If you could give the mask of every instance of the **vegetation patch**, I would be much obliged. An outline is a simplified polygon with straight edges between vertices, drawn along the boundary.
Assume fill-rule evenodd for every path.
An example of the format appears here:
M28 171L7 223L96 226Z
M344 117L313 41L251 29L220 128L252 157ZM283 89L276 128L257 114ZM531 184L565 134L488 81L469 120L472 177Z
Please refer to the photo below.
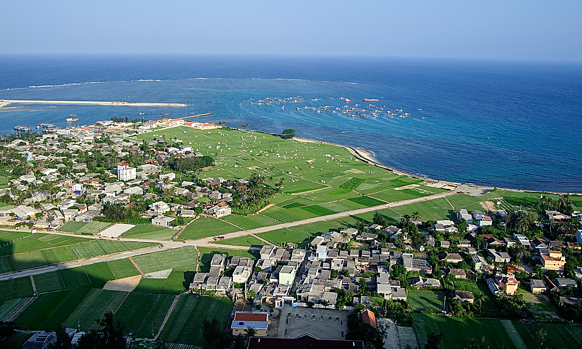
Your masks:
M173 269L194 271L196 266L197 256L196 250L190 246L180 248L157 252L132 257L132 259L143 273L148 273L172 268Z
M366 196L360 196L362 197L357 197L348 199L348 200L361 205L368 207L376 206L380 205L385 204L385 202Z
M301 209L314 214L318 216L323 216L336 213L336 212L324 207L317 205L313 205L311 206L307 206L301 207Z
M341 188L348 190L354 190L361 184L366 180L364 178L354 177L353 177L339 186Z
M417 290L408 290L408 302L412 310L418 312L433 312L435 313L443 311L443 306L445 295L443 291Z
M144 224L140 225L137 225L126 232L121 236L127 238L146 239L165 240L169 240L177 233L174 230L167 228L156 226L149 224Z

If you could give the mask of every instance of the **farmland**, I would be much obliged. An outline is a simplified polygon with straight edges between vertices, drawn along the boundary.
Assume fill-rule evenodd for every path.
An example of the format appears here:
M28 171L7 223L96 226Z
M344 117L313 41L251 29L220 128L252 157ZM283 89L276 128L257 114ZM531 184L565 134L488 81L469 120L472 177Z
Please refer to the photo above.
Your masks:
M4 234L4 240L13 239L4 244L0 249L0 273L15 271L79 259L91 258L115 253L155 246L156 243L116 241L88 239L70 236L43 234L26 235L14 234Z
M95 235L113 225L113 223L101 222L93 221L95 222L87 222L89 223L81 222L68 222L59 229L64 232L69 232L77 234L84 234Z
M149 224L145 224L143 225L137 225L133 228L123 234L122 237L127 238L145 239L162 240L169 240L178 232L168 228L160 227Z
M420 312L441 312L443 309L443 303L445 295L443 291L416 290L408 290L408 302L410 307L413 311Z
M241 230L235 226L226 222L221 221L217 219L209 217L210 218L199 218L190 223L178 237L179 240L186 240L197 239L210 236L220 235Z
M549 348L553 349L579 347L582 336L582 326L578 325L550 324L528 324L516 321L493 319L470 319L421 314L414 314L414 325L421 347L426 343L428 334L432 332L442 334L443 336L440 348L468 348L473 338L479 343L484 337L486 342L491 348ZM547 336L545 343L541 343L537 334L540 329L546 330Z

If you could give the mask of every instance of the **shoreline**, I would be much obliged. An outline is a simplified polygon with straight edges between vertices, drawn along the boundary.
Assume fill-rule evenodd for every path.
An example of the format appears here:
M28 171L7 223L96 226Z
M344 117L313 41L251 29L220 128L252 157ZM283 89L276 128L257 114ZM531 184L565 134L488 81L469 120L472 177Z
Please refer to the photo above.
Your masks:
M472 187L482 190L488 190L490 191L495 189L509 191L527 193L545 193L559 195L563 195L582 196L582 193L557 192L553 191L545 191L521 189L508 188L491 186L479 185L471 183L463 183L436 179L420 175L414 174L391 167L383 164L374 158L374 152L366 149L330 142L298 137L291 138L299 142L325 144L344 148L354 156L360 160L372 165L388 170L396 174L443 184L443 188L445 186L455 187L450 190L459 190L460 187L464 186L468 188ZM459 191L459 193L463 193L463 191Z

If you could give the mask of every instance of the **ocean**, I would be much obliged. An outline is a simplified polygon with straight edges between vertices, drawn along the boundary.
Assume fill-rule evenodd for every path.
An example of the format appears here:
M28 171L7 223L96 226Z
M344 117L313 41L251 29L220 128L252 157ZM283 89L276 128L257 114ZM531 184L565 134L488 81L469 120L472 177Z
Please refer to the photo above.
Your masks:
M226 122L228 126L248 125L249 129L278 133L287 128L295 128L297 136L370 149L380 163L408 172L436 179L516 189L582 193L582 63L567 63L331 57L139 56L78 56L72 57L44 56L0 56L0 99L95 100L112 101L189 103L188 108L173 108L94 106L11 105L0 110L0 134L12 133L15 125L35 126L43 122L66 126L65 117L74 113L82 125L117 117L156 119L163 117L177 117L211 111L213 115L196 119L201 122Z

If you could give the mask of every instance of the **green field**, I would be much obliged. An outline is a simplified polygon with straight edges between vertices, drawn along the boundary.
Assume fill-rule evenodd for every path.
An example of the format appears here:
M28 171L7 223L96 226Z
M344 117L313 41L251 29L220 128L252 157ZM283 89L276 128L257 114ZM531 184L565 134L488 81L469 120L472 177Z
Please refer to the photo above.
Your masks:
M483 337L491 348L514 348L518 349L527 348L549 348L553 349L570 348L579 348L582 342L582 325L548 324L528 324L517 321L490 319L461 318L422 314L414 314L414 327L422 348L426 342L427 336L431 332L443 334L443 339L439 348L467 348L474 338L479 344ZM547 334L547 340L542 347L537 332L543 328Z
M247 236L238 237L215 242L217 244L225 245L242 246L246 246L250 247L255 246L261 246L266 245L266 243L255 237L251 235L247 235Z
M418 312L432 312L434 313L443 311L443 302L445 297L445 293L443 291L415 290L412 289L408 291L408 302L411 310Z
M129 259L122 259L118 260L106 262L114 277L118 279L139 275L139 272L134 265Z
M65 286L64 287L64 282L58 271L53 271L55 272L50 272L33 276L34 281L36 286L37 292L42 294L42 293L58 291L64 290Z
M25 297L29 297L33 295L33 291L32 284L29 277L24 277L4 281L0 281L0 290L2 290L0 293L0 302L10 299L17 298Z
M240 229L228 223L219 220L214 218L203 218L205 217L197 219L188 225L184 230L178 237L179 240L192 240L212 236L224 234L232 232L239 231Z
M123 234L122 237L127 238L145 239L162 240L169 240L178 232L168 228L160 227L149 224L145 224L143 225L138 225Z
M281 222L274 219L268 217L264 215L258 214L250 216L244 216L233 214L221 218L221 219L236 225L246 230L253 229L255 228L280 224Z
M217 318L221 324L221 328L225 326L233 306L232 302L229 298L197 297L186 295L181 296L177 306L172 313L160 337L163 341L168 342L188 343L195 345L203 345L204 341L202 335L202 320L209 319Z
M443 336L440 348L444 349L467 348L471 343L472 338L480 343L481 338L485 337L486 341L491 348L521 349L514 345L501 320L495 319L484 319L462 318L423 314L414 314L413 319L414 328L421 346L423 348L427 340L427 335L432 332L442 334Z
M81 222L68 222L59 229L64 232L69 232L77 234L92 234L94 235L100 232L113 225L113 223L101 222L93 221L95 222L87 222L89 223Z
M132 259L138 267L143 273L148 273L162 270L171 269L186 271L195 271L198 256L195 249L190 246L180 248L157 252L132 257Z
M146 134L138 135L138 139L149 140L163 136L167 138L178 138L183 142L195 146L204 154L214 156L217 165L202 171L201 177L223 177L228 179L249 178L253 171L268 179L267 183L272 184L281 179L284 179L282 191L268 201L276 205L262 212L273 221L267 221L233 215L224 219L243 229L247 229L276 224L275 221L288 222L390 202L430 195L444 190L425 186L422 179L395 175L392 171L369 165L356 159L344 148L326 144L304 143L293 140L283 140L278 137L260 132L228 129L219 129L207 131L200 131L179 127ZM226 233L218 224L203 224L199 228L196 223L191 229L187 229L180 238L187 239ZM394 189L416 183L417 187L400 190ZM221 144L220 151L216 151L215 145Z
M0 250L0 273L15 271L79 259L91 258L104 255L155 246L155 243L114 241L89 239L65 236L45 234L37 234L25 236L10 234L11 235L3 234L5 240L13 239L13 242L8 241Z

